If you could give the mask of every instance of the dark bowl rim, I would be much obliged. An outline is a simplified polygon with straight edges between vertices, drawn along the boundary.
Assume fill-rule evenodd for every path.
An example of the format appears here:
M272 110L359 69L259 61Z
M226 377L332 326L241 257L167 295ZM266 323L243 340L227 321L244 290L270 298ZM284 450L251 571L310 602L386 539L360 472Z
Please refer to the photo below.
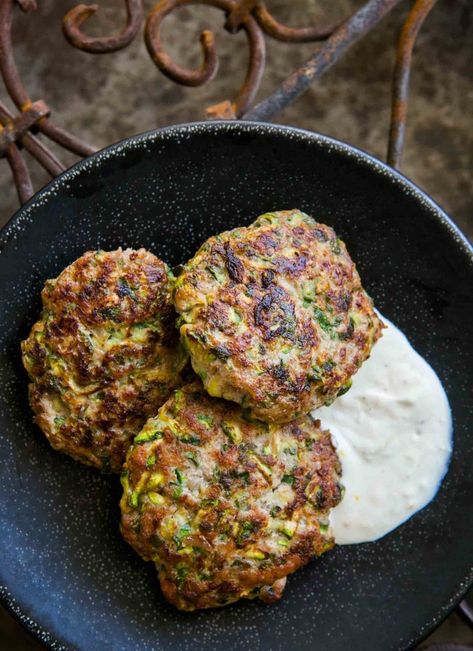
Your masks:
M175 132L190 133L206 130L216 133L245 129L277 134L282 136L295 135L302 140L308 140L325 148L337 150L372 169L375 173L385 175L402 190L414 196L417 201L424 205L433 216L447 227L456 241L458 246L463 249L473 265L473 246L459 227L455 224L442 207L417 185L400 172L364 150L338 139L306 129L268 122L237 120L209 120L175 124L142 132L115 142L80 160L45 185L14 213L0 230L0 256L16 224L25 214L34 209L37 200L68 179L72 179L91 164L100 164L101 159L118 154L121 150L159 139L161 135L171 134ZM72 648L67 646L54 634L35 622L16 601L8 586L2 580L2 574L0 565L0 603L19 624L34 638L52 651L68 651ZM436 613L415 638L408 641L404 650L411 649L421 642L445 620L473 586L473 568L453 597Z

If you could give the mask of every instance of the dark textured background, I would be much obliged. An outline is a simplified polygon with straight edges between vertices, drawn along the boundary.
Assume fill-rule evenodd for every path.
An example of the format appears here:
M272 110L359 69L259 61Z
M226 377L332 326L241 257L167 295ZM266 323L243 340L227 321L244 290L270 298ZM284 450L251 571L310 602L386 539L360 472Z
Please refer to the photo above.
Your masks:
M199 89L189 89L177 86L159 74L149 59L140 34L128 49L119 53L98 57L73 50L63 39L60 27L61 16L76 2L68 0L43 0L36 14L24 15L17 11L14 34L19 68L33 100L42 98L53 108L55 121L99 147L146 129L202 118L205 106L234 96L243 74L247 53L245 38L241 33L232 37L221 29L222 13L205 8L188 8L177 11L166 20L166 41L170 51L180 63L198 64L198 33L204 27L214 27L222 63L217 78L207 86ZM473 238L473 202L472 185L473 151L473 4L468 0L440 0L424 27L417 45L412 80L406 149L402 171L440 203L467 234ZM404 3L373 33L359 44L320 81L280 117L278 121L319 131L354 144L381 158L385 156L389 118L390 84L394 55L395 36L409 3ZM267 4L277 18L294 26L334 19L360 5L362 0L269 0ZM263 97L313 50L313 46L280 44L268 40L268 65L260 93ZM40 648L0 609L0 651L28 651ZM100 0L100 17L92 21L89 32L111 31L124 20L123 2L119 0ZM7 164L0 162L0 224L5 223L16 207L17 201ZM473 644L473 633L453 614L434 635L432 642L454 641ZM37 189L47 181L47 176L32 162L32 175ZM74 162L74 157L59 153L67 164Z

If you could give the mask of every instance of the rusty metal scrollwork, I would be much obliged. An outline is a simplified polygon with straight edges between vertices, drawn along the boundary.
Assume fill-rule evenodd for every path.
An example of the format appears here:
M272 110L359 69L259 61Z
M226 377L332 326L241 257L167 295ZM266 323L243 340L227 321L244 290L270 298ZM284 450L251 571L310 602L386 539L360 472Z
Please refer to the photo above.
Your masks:
M369 0L352 15L335 24L300 27L288 27L273 17L262 0L160 0L149 13L145 21L144 36L150 56L161 72L177 83L195 87L209 82L218 71L218 56L213 32L206 30L201 33L202 63L198 69L188 69L173 61L164 48L161 32L165 19L176 9L186 6L210 6L223 12L225 19L223 26L231 34L244 30L248 42L249 54L245 78L233 101L226 99L206 109L209 117L230 119L241 118L266 120L282 110L293 101L316 79L320 78L346 51L349 47L376 26L378 22L398 4L407 0ZM10 165L20 201L24 202L34 193L29 173L21 152L23 147L54 177L65 167L38 136L44 136L79 156L88 156L96 150L51 120L49 107L40 100L33 101L22 83L14 58L11 36L12 18L15 7L31 14L37 7L36 0L0 0L0 71L5 87L17 110L16 116L0 101L0 157L4 157ZM408 87L413 48L421 25L437 0L416 0L403 26L398 41L394 79L388 162L394 166L399 166L402 152L407 112ZM125 0L126 23L117 33L99 36L88 36L83 30L89 20L98 10L98 5L78 4L64 16L63 31L66 38L75 48L95 54L107 54L127 47L139 32L144 20L143 0ZM268 98L253 106L265 67L266 53L265 37L291 43L318 42L317 49L307 61L284 80Z
M67 13L63 20L63 32L70 44L79 49L96 54L101 54L113 52L124 48L131 43L141 26L143 15L143 11L142 0L126 0L127 21L125 26L121 32L103 37L91 37L84 34L81 30L81 25L97 12L98 8L97 4L89 5L81 4L76 6Z

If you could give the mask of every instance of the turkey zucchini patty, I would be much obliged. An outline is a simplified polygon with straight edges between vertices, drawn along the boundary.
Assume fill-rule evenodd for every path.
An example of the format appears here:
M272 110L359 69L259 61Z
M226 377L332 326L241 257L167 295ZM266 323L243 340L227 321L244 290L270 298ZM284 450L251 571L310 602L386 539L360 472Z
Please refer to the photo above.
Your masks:
M267 422L285 422L330 402L349 386L350 379L370 353L372 346L381 334L382 325L373 309L372 302L363 289L360 278L344 244L328 226L317 223L309 216L297 210L263 214L252 225L228 231L208 239L184 268L176 283L174 298L176 308L180 315L180 334L191 356L192 365L210 395L228 399L250 409L253 416Z
M285 577L334 545L329 526L329 510L340 501L342 492L339 483L341 468L328 431L321 431L319 422L308 415L285 425L270 425L257 421L250 422L238 405L209 397L204 391L201 382L197 381L175 391L155 417L149 420L130 448L122 477L124 492L121 500L122 520L121 529L125 538L144 559L155 561L164 596L180 609L187 610L222 606L242 598L258 597L268 602L279 598L285 585Z
M174 388L181 384L181 372L188 358L179 342L171 296L171 284L165 263L143 249L137 251L120 249L112 252L96 251L86 253L68 267L54 280L48 280L42 292L43 309L40 320L34 325L27 340L22 343L23 363L30 376L29 397L36 421L54 448L68 454L77 460L107 471L120 472L129 445L148 417L155 414Z

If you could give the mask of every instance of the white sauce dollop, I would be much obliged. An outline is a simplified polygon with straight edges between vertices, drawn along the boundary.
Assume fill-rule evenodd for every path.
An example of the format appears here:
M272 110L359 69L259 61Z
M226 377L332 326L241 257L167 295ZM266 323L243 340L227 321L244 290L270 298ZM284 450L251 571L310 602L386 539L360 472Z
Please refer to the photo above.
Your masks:
M387 326L369 358L354 377L352 388L332 405L313 412L321 421L323 427L331 431L342 464L345 493L343 500L331 513L331 528L337 544L350 544L376 540L394 529L433 499L446 472L452 445L452 426L449 404L441 383L432 368L411 346L403 333L383 317L384 322Z

